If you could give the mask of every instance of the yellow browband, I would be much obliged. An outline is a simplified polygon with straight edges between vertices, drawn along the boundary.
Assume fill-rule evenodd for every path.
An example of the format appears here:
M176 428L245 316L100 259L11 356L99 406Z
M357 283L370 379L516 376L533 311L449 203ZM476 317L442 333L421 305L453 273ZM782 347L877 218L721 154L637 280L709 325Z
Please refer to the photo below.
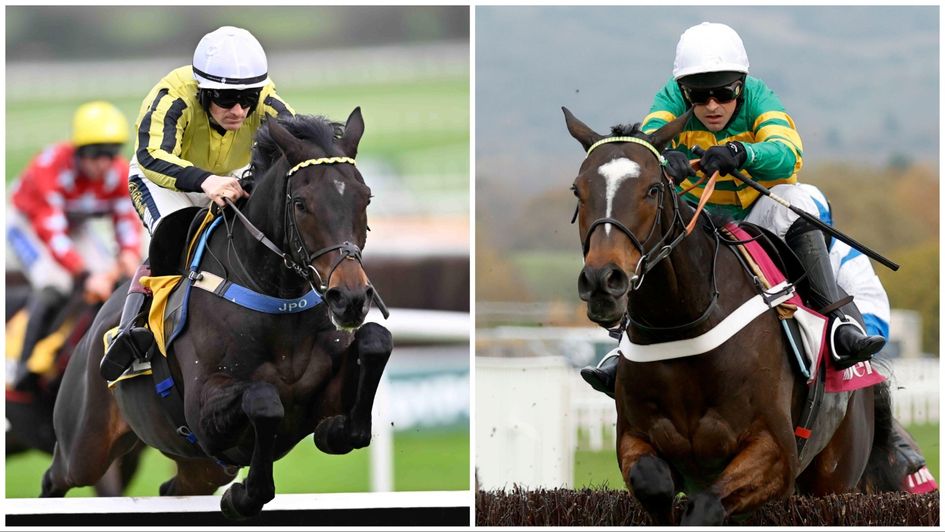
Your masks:
M290 176L302 168L313 165L328 164L347 163L355 165L355 159L348 157L323 157L325 158L309 159L299 163L289 170L286 176Z
M594 149L603 144L617 142L628 142L638 144L650 150L658 159L661 165L665 165L666 163L665 159L653 145L645 140L634 137L620 136L616 137L608 137L600 140L588 148L586 156L588 156Z

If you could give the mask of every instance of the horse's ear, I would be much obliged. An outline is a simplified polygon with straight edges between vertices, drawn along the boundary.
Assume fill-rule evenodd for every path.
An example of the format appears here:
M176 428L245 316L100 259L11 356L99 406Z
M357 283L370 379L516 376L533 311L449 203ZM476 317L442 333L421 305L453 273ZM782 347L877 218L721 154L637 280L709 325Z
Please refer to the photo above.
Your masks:
M568 130L573 137L580 142L586 151L592 145L603 137L603 136L595 132L573 115L566 107L562 107L565 117Z
M285 127L281 125L277 119L272 118L267 121L269 134L276 144L284 154L288 155L289 153L298 154L303 150L303 143L289 132Z
M679 135L692 115L693 110L691 107L689 110L650 135L651 142L658 150L662 151L666 144Z
M361 112L360 107L356 107L349 116L346 122L344 134L340 141L342 149L346 155L352 158L356 157L359 143L364 131L364 124Z

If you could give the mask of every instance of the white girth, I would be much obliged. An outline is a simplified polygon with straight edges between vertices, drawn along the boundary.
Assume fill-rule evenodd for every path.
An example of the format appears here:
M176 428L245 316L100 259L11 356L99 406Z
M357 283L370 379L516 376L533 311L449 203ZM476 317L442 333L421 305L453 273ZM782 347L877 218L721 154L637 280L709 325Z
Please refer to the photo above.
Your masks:
M693 338L644 345L632 343L625 330L621 336L619 347L620 353L629 360L636 362L651 362L698 355L711 351L733 336L762 313L779 305L794 295L794 288L784 281L747 301L709 331ZM785 292L767 302L766 300L782 291Z

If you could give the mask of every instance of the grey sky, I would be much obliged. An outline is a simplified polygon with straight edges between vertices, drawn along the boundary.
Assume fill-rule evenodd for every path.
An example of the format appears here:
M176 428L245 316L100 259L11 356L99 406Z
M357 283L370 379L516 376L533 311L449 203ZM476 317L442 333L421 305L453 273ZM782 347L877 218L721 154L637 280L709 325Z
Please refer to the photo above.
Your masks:
M795 120L804 142L806 162L858 159L885 165L894 154L937 164L939 140L939 10L938 6L900 7L868 6L808 7L754 6L699 7L690 6L516 7L481 6L476 8L476 131L478 180L503 180L507 185L539 191L544 183L570 175L581 155L581 148L567 133L560 108L563 104L593 128L603 133L614 124L640 121L649 109L654 92L670 78L676 42L684 29L705 20L729 24L741 35L749 55L751 74L768 82Z

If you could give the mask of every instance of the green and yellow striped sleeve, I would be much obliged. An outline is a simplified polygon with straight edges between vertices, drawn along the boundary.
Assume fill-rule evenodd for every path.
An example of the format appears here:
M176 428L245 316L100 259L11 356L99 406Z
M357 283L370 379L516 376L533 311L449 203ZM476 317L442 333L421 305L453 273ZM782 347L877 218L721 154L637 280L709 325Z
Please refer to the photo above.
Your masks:
M783 180L795 175L801 170L803 162L803 145L793 119L787 114L776 95L759 80L749 77L750 84L746 92L747 100L744 105L749 106L749 116L755 117L751 125L753 140L748 146L748 159L744 166L759 181Z

